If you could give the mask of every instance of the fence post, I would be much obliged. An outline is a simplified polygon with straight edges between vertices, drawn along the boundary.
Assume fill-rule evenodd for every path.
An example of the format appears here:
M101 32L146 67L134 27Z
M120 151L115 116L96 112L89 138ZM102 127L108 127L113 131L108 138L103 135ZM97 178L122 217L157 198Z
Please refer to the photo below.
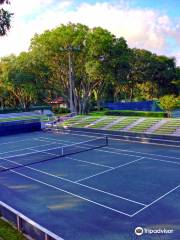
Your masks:
M16 223L17 221L17 227L18 231L21 231L21 218L17 215L16 219L17 219Z

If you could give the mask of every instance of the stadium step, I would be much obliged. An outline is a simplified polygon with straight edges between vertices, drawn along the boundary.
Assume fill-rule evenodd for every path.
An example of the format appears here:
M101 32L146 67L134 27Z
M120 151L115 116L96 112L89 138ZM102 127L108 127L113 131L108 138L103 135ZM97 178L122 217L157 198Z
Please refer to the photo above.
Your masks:
M161 120L147 130L145 133L153 133L155 131L167 122L167 119L163 119Z
M145 118L141 118L139 119L126 127L123 129L121 130L126 131L127 131L134 127L135 126L139 124L145 120Z
M110 128L114 125L115 125L125 119L127 117L119 117L118 119L114 120L114 121L109 123L109 124L102 128L103 129L105 130Z

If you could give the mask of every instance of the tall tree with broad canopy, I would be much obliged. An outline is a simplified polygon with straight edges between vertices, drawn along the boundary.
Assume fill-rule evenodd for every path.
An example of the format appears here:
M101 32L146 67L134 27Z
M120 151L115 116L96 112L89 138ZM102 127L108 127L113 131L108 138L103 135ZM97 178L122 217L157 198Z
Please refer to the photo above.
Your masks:
M114 35L107 31L99 27L97 28L90 29L86 26L81 24L74 24L70 23L67 25L62 25L55 29L43 33L43 34L34 36L31 42L31 52L36 52L43 57L44 61L51 70L52 74L49 79L50 85L55 87L49 92L52 98L55 93L61 94L69 104L69 95L68 88L69 90L68 71L68 52L64 51L70 46L75 49L79 49L79 51L72 51L73 67L73 71L75 72L75 76L73 89L74 99L74 104L77 112L84 113L88 111L88 107L93 94L96 92L97 100L101 99L103 88L108 80L108 79L112 78L112 64L110 64L113 50L117 44L117 41Z
M0 104L1 108L12 106L20 106L27 109L32 104L42 104L47 103L54 98L61 95L70 106L69 81L69 50L71 50L71 70L73 74L73 103L77 113L87 113L93 104L100 107L100 102L108 101L133 100L138 100L142 99L147 100L157 98L166 95L179 95L179 88L180 70L176 65L174 59L163 56L159 56L143 49L129 49L125 39L116 37L108 31L99 27L91 29L84 25L70 23L66 25L61 25L54 29L46 31L42 34L36 35L32 38L30 47L28 52L21 53L17 56L11 56L1 59L0 64Z

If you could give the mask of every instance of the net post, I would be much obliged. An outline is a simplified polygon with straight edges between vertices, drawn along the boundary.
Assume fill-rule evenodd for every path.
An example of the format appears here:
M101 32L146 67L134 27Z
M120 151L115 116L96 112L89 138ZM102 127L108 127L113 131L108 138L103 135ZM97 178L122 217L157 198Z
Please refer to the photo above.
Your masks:
M109 145L109 140L107 135L106 138L106 146Z
M63 157L64 155L64 148L62 146L62 150L61 153Z

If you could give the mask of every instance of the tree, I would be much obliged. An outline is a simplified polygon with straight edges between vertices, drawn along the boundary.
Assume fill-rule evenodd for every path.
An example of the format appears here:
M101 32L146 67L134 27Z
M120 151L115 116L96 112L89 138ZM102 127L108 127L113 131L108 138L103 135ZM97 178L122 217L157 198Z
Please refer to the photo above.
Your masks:
M100 107L100 103L107 101L118 101L122 99L145 99L151 99L166 95L178 95L179 90L180 68L176 67L174 59L168 58L164 56L159 56L143 49L130 49L127 44L125 39L116 37L108 31L99 27L91 29L85 25L69 23L47 31L39 35L36 34L33 38L28 52L23 52L17 56L11 56L1 59L0 64L0 107L19 106L28 108L30 104L43 104L59 96L63 97L68 105L70 106L69 68L68 63L69 47L78 51L71 51L71 67L73 78L72 84L73 94L72 100L77 113L87 113L93 103Z
M114 38L114 40L111 48L111 52L108 64L111 68L111 76L110 81L106 84L107 86L107 97L109 94L109 89L114 89L113 92L113 101L117 101L121 99L126 99L126 88L128 80L128 75L130 70L130 66L129 62L130 58L130 49L129 49L125 39L121 37L122 38Z
M155 55L153 61L153 63L152 68L153 66L152 75L152 81L157 83L158 85L158 97L160 97L166 95L170 95L176 92L176 87L174 83L173 83L176 78L176 68L175 59L164 56L159 56Z
M140 91L139 86L141 86L141 84L145 84L146 82L150 82L154 85L154 81L152 77L153 75L153 62L154 54L153 54L149 51L142 49L137 49L135 48L130 50L129 64L130 66L128 75L127 80L127 87L126 89L128 93L130 101L131 101L135 98L139 98L138 94Z
M179 94L180 96L180 67L176 67L176 76L175 80L172 81L172 82L176 88L175 90L178 96Z
M160 104L165 111L167 112L169 118L170 116L171 118L172 113L172 109L173 110L176 108L177 104L177 99L173 96L175 95L166 95L160 98Z
M140 100L153 100L153 99L158 97L158 87L157 83L153 83L150 81L146 81L146 82L138 84L137 83L137 88L138 94L137 92L136 98Z
M30 104L36 103L38 98L39 83L37 82L38 78L33 69L33 67L31 63L30 53L22 53L17 57L13 55L3 58L1 61L0 70L1 68L0 79L1 104L2 108L6 106L20 107L26 110L28 110Z
M36 35L32 40L31 45L31 52L37 52L42 57L52 73L52 74L48 81L51 87L50 93L51 97L61 94L65 99L69 105L70 100L69 97L69 87L68 64L68 51L62 51L62 49L67 49L69 45L73 48L79 48L81 51L73 51L71 54L72 62L74 63L72 67L74 73L73 99L76 112L81 113L87 112L90 101L94 90L98 93L98 99L102 94L102 90L105 82L109 76L109 67L108 67L111 57L111 52L114 36L108 31L98 27L99 28L90 29L86 26L81 24L73 24L71 23L67 25L61 25L57 28L50 31L47 31L40 35Z
M11 18L13 14L11 13L10 13L2 8L0 10L0 36L2 36L6 35L7 31L9 30L11 26L10 25ZM10 4L10 1L8 0L0 0L0 4L5 4L3 3Z

